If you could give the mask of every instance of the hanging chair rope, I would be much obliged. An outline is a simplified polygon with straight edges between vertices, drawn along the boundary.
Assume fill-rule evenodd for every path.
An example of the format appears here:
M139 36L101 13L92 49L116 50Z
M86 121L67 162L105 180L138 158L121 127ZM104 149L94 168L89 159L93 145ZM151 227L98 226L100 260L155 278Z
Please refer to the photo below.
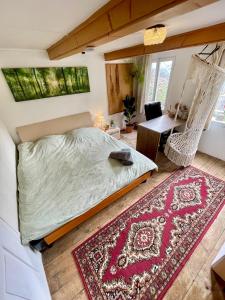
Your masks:
M182 102L186 83L188 79L192 79L197 85L194 97L186 123L184 131L179 133L173 133L172 130L165 147L165 154L171 161L180 166L184 166L185 167L191 164L195 156L200 139L209 115L217 100L222 86L225 80L225 70L218 66L201 60L196 54L192 58L192 62L188 72L187 78L183 86L179 103L178 104L174 119L176 120L178 116L180 106Z

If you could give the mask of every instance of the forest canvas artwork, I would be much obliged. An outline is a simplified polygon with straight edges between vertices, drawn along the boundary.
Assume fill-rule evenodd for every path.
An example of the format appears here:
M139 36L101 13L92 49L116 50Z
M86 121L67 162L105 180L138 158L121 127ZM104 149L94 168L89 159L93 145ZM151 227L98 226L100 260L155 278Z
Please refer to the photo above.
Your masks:
M3 68L2 70L11 91L14 97L17 102L36 99L58 96L66 95L70 94L83 93L90 92L89 80L87 67L52 67L48 68Z

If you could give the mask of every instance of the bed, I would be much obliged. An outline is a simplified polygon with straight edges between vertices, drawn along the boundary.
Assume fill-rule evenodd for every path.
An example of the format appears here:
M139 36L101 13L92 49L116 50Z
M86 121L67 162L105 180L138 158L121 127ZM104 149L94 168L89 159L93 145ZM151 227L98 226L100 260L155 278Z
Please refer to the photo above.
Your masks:
M125 144L110 136L101 130L93 127L90 112L79 114L19 127L17 131L21 141L18 147L19 154L18 173L19 205L20 228L23 245L31 241L42 239L49 245L80 224L113 202L150 177L151 172L158 167L151 160L131 148L132 156L135 163L131 166L123 166L117 161L108 158L110 152L130 147Z

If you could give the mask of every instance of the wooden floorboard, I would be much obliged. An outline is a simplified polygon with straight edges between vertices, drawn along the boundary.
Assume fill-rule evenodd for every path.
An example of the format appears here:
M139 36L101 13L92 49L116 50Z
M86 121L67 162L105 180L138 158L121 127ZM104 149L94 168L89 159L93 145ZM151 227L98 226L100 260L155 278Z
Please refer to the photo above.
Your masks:
M87 221L55 243L52 248L48 249L43 255L44 265L53 300L80 300L87 299L80 277L73 260L71 252L78 244L98 230L107 222L113 219L120 213L161 182L175 170L176 166L168 161L163 155L160 155L158 161L159 171L154 173L152 177L144 184L142 184L132 191ZM167 293L164 299L179 300L212 300L221 299L217 286L213 278L211 278L210 267L211 263L221 246L225 241L225 207L210 228L193 254L176 279L174 283ZM222 179L225 180L225 162L201 153L197 153L193 165L198 168ZM123 140L134 147L136 136L134 132L132 135L122 135Z

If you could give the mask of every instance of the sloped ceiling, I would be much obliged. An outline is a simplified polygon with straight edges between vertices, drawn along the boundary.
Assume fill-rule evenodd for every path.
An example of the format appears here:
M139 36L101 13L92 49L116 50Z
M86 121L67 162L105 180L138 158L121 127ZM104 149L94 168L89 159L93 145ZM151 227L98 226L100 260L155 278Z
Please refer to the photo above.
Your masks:
M165 24L168 29L168 36L171 36L201 28L209 26L216 24L225 22L225 0L220 0L220 1L194 11L168 20ZM99 52L108 52L140 44L143 44L143 30L135 33L106 44L98 47L96 50Z
M107 0L0 0L0 48L13 48L36 49L45 49L58 40L87 18L96 10L109 1Z
M108 2L108 0L0 0L0 48L40 49L46 49L90 16L95 11ZM172 35L215 24L225 22L225 0L220 1L187 14L168 20L166 23L169 35ZM101 53L135 45L143 42L143 32L141 31L101 46L97 47L96 51Z

